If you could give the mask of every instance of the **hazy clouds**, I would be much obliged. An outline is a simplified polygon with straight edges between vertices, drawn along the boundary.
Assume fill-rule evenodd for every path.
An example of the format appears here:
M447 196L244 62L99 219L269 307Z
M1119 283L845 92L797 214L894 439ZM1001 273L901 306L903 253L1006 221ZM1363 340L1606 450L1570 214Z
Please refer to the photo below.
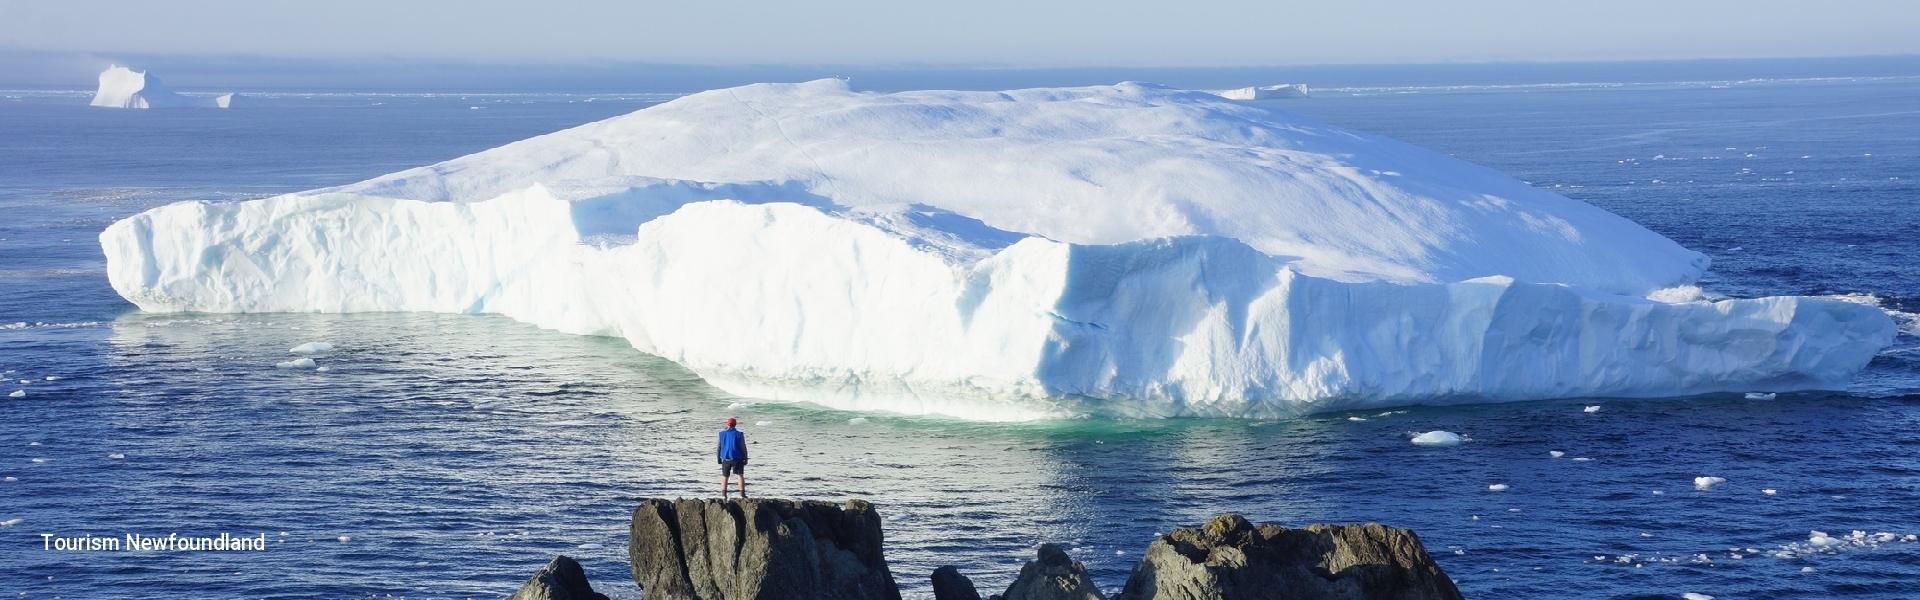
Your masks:
M412 58L512 62L627 62L713 64L956 64L1019 66L1197 66L1874 55L1920 53L1920 3L1907 0L1755 0L1548 2L1538 0L1193 2L1124 0L1053 2L990 0L927 3L908 0L715 0L682 2L442 0L334 0L323 2L0 0L0 48L105 53L227 54L314 58Z

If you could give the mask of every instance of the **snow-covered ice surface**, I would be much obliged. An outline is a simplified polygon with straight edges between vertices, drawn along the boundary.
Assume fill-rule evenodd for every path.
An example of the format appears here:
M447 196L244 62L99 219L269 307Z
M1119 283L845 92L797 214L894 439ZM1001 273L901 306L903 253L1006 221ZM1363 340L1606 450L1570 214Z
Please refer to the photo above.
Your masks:
M1284 416L1354 408L1585 396L1650 397L1726 391L1840 389L1896 332L1886 312L1859 303L1806 297L1670 302L1646 299L1699 280L1708 259L1620 217L1444 155L1253 104L1144 84L1002 92L863 93L827 80L708 91L630 114L349 186L233 204L174 203L116 223L100 235L113 289L148 312L421 311L500 314L568 333L624 337L637 349L673 360L733 394L846 408L1004 420L1073 416Z

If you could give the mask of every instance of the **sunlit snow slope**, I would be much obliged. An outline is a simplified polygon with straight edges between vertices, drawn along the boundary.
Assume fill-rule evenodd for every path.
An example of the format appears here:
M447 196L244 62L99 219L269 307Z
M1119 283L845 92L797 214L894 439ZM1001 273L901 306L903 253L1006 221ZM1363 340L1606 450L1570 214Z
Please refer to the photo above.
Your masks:
M1893 322L1876 308L1808 297L1663 304L1642 296L1699 278L1707 259L1619 217L1440 154L1216 95L1143 85L1002 92L861 93L829 80L710 91L627 115L350 186L235 204L176 203L118 222L101 235L114 288L146 311L425 311L497 313L566 332L623 337L737 394L850 408L1002 420L1075 415L1266 416L1381 405L1585 396L1664 396L1713 391L1839 388L1893 337Z

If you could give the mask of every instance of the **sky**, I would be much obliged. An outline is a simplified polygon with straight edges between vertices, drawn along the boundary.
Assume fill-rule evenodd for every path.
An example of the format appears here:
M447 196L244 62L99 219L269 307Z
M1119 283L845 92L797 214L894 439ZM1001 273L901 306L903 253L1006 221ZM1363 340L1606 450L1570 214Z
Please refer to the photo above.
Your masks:
M1026 67L1126 66L1156 67L1808 57L1920 54L1920 0L1461 0L1447 1L1325 0L1300 1L980 0L929 2L910 0L684 0L673 2L601 0L331 0L323 1L131 0L0 0L0 50L61 53L244 56L310 59L397 59L471 61L481 63L636 63L714 65L924 65Z

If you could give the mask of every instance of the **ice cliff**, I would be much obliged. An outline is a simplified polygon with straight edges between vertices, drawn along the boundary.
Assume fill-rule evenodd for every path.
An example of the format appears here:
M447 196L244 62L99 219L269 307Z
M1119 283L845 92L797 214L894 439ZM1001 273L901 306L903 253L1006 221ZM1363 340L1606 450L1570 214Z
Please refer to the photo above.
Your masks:
M1065 416L1280 416L1378 405L1839 388L1893 337L1893 322L1875 307L1804 297L1668 303L1645 296L1698 279L1708 260L1615 215L1431 151L1214 95L1139 84L1000 92L863 93L832 80L709 91L612 119L348 186L240 203L175 203L117 222L100 235L113 288L146 311L421 311L496 313L565 332L624 337L640 350L674 360L734 394L850 408L1005 420Z
M113 65L100 74L98 87L90 105L100 107L145 109L150 108L232 108L236 103L244 105L245 99L237 94L225 94L215 97L193 97L181 95L162 85L159 79L143 71L133 71L129 68Z

